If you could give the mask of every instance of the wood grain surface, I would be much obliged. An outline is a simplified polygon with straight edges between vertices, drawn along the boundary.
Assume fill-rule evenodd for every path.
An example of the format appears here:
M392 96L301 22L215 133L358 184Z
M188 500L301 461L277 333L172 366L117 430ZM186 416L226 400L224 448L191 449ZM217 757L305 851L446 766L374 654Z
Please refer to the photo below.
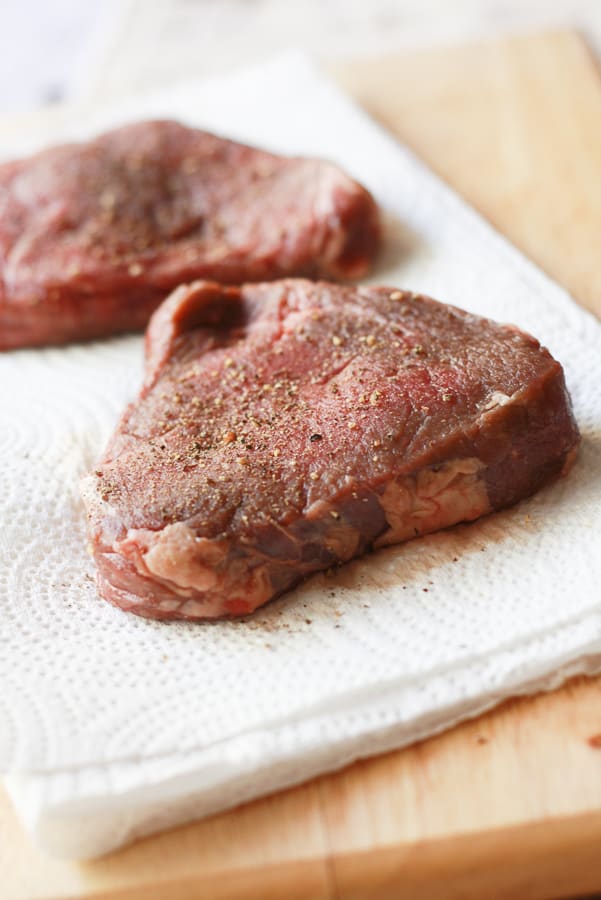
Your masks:
M493 900L539 900L601 891L601 679L579 679L552 694L506 703L494 712L410 748L356 764L343 771L215 817L150 838L93 863L75 864L51 860L31 847L4 795L0 794L0 900L64 900L75 897L118 900L301 900ZM405 141L512 240L587 307L601 316L601 279L598 248L601 231L601 78L583 41L573 33L562 32L456 49L435 51L335 67L335 75L374 116Z

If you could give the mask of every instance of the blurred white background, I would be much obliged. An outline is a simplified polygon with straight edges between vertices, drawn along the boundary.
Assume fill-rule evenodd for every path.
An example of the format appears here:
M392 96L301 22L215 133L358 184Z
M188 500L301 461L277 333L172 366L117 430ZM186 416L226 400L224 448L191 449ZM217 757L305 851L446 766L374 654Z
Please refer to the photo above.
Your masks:
M504 33L563 26L581 29L595 48L601 50L601 0L297 0L95 0L3 0L0 4L0 116L66 99L107 98L134 90L150 88L188 76L223 71L289 47L302 47L324 61L386 53L411 47L463 42Z
M85 91L88 78L97 72L105 56L109 39L114 35L126 5L117 0L99 0L95 3L84 0L0 0L0 114L29 109L74 96Z

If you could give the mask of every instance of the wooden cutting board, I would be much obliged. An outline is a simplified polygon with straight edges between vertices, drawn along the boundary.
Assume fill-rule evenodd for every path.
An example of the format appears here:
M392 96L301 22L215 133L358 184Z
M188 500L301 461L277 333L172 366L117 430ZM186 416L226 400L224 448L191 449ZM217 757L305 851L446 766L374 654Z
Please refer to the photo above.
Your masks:
M0 793L0 900L63 900L74 897L122 900L226 900L385 900L474 900L564 897L601 890L601 679L579 679L551 695L506 703L495 712L405 750L356 764L343 771L230 812L143 841L105 859L82 865L52 861L34 850L15 819L6 797ZM414 149L501 230L587 307L601 316L601 78L584 42L573 33L559 32L458 49L432 51L335 67L333 73L367 109Z

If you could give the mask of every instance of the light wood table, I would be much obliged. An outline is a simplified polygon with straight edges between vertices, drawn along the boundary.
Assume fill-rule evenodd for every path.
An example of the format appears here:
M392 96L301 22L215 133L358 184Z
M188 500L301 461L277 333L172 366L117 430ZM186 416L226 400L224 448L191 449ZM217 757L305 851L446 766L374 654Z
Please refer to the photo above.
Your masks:
M346 770L221 815L142 841L105 859L82 865L53 861L32 849L4 796L0 794L0 899L8 900L64 900L71 897L160 900L271 900L343 900L468 900L553 898L601 890L601 680L577 680L551 695L507 703L494 712L413 747L353 765ZM334 74L374 115L411 146L501 230L590 309L601 314L601 78L582 40L566 32L335 67Z

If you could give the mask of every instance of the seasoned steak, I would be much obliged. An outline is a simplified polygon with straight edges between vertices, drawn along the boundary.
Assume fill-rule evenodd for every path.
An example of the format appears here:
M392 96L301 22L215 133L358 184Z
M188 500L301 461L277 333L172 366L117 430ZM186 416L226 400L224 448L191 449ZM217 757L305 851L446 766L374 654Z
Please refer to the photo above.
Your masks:
M380 547L478 517L524 498L569 467L579 440L561 367L533 337L421 296L385 287L351 288L297 279L237 288L202 282L178 288L153 316L146 337L146 378L139 397L126 411L100 465L83 483L101 596L124 609L149 617L198 619L247 614L307 576Z
M370 194L337 167L321 160L281 157L169 121L149 121L122 127L87 143L56 147L19 161L0 165L0 349L92 338L144 327L154 309L176 285L199 277L231 283L268 280L292 274L348 279L364 275L377 248L379 237L377 208Z

